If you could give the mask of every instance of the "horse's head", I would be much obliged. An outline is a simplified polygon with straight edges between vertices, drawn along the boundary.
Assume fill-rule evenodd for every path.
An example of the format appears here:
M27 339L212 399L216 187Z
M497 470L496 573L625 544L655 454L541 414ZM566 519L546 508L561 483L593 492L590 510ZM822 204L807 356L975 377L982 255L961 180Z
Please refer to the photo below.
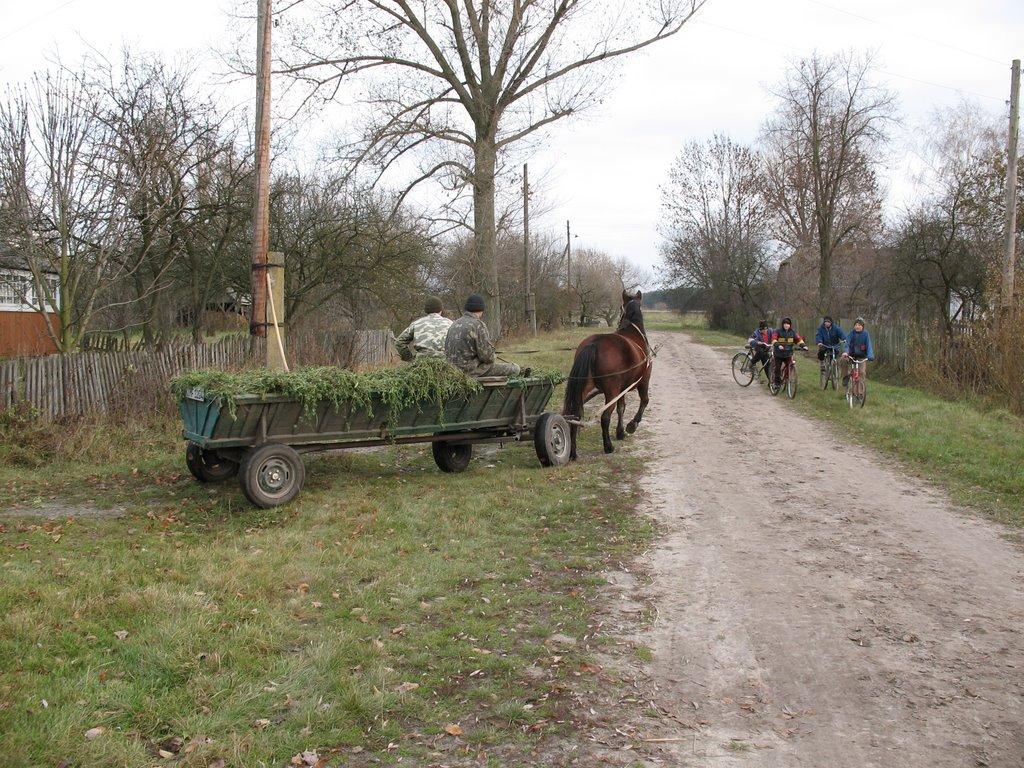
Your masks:
M622 306L625 307L630 301L635 300L641 303L642 299L642 294L640 290L637 290L635 294L631 294L626 290L622 290Z

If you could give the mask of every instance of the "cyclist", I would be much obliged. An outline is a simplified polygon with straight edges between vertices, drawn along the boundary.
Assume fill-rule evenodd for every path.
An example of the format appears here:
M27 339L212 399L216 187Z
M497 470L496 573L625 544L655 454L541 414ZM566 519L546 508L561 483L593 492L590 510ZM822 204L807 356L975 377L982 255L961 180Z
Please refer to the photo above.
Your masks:
M769 363L769 350L771 346L773 331L770 327L767 320L760 320L757 328L748 339L747 345L751 352L752 363L756 372L758 364L765 365Z
M774 330L772 336L773 364L772 369L773 381L776 387L781 386L781 374L784 366L789 364L793 354L794 345L805 351L807 346L803 338L793 327L792 319L788 317L783 317L779 328Z
M850 378L850 370L849 359L852 358L861 361L861 376L866 379L867 369L866 362L875 360L871 337L867 330L863 317L856 317L852 330L847 337L847 351L842 357L843 371L843 387L847 386Z
M821 373L825 371L825 359L829 347L837 352L841 351L841 345L846 339L846 335L840 326L834 323L831 316L825 315L821 324L816 331L815 340L818 348L817 357L819 361Z

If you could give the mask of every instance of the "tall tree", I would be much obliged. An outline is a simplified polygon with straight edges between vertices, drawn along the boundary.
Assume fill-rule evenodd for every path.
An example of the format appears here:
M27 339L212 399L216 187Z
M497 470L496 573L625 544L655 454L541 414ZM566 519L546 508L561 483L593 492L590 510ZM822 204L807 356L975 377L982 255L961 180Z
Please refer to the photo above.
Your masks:
M761 310L758 288L768 275L772 264L771 215L762 193L764 185L761 162L756 152L722 135L716 135L707 141L687 143L669 170L669 183L662 188L663 234L667 239L663 247L663 258L670 277L678 283L704 291L708 298L711 321L721 324L729 312L736 309Z
M114 280L129 279L137 266L117 259L130 235L129 217L125 199L125 173L114 146L115 138L101 117L101 96L81 80L62 70L54 74L37 75L28 86L14 89L0 105L0 207L7 211L1 236L20 254L32 275L38 311L42 312L48 334L59 351L75 350L94 315L103 308L103 289ZM107 303L120 301L112 296Z
M607 84L607 63L676 34L707 0L637 0L626 5L617 0L323 0L314 8L296 6L290 50L279 69L303 79L331 99L349 78L360 77L363 98L371 107L372 117L355 159L375 164L381 173L421 148L423 161L409 188L436 176L454 190L468 186L472 189L474 241L478 262L490 265L491 319L501 319L498 268L496 257L495 180L502 152L552 123L596 103ZM321 31L309 36L310 27Z
M832 293L832 268L835 251L855 235L869 233L880 225L881 196L875 170L882 159L879 151L886 138L886 126L894 114L894 95L870 82L871 58L845 54L826 57L816 54L790 68L776 92L779 104L764 127L765 195L776 215L778 239L795 249L814 252L817 258L819 310L828 311Z

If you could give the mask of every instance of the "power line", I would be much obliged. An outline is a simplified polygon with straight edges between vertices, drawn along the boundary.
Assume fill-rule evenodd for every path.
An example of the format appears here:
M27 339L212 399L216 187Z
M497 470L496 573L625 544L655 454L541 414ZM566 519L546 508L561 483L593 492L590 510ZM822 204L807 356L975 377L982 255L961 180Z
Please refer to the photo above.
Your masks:
M877 25L888 27L903 34L937 45L996 64L1005 66L1005 62L994 59L988 56L971 51L946 42L934 39L892 24L875 19L817 0L806 0L806 1L824 8Z
M67 0L64 3L40 14L19 27L0 37L0 43L17 34L38 22L59 11L77 1L78 0Z
M699 19L695 19L689 23L700 24L743 36L793 51L801 55L806 55L806 50L797 47L777 39L756 34ZM1006 98L981 93L960 87L934 82L888 70L877 70L882 74L960 93L967 94L1004 103Z

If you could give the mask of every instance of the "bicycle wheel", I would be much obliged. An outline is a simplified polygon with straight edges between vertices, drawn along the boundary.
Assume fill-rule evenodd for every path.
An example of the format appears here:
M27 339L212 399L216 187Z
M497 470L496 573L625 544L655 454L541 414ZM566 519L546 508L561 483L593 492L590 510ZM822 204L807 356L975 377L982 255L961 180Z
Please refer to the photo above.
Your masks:
M859 378L856 383L856 391L855 398L857 407L863 408L866 401L866 382L863 378Z
M834 392L838 390L839 369L839 367L834 357L832 358L829 364L828 369L829 382Z
M828 389L830 378L830 364L826 362L823 367L819 365L820 377L820 386L823 391Z
M796 395L798 379L797 372L795 364L793 364L790 370L786 383L786 392L789 399L794 399Z
M750 359L746 353L742 352L738 352L732 359L731 367L733 376L737 384L742 387L749 386L754 379L755 371Z

